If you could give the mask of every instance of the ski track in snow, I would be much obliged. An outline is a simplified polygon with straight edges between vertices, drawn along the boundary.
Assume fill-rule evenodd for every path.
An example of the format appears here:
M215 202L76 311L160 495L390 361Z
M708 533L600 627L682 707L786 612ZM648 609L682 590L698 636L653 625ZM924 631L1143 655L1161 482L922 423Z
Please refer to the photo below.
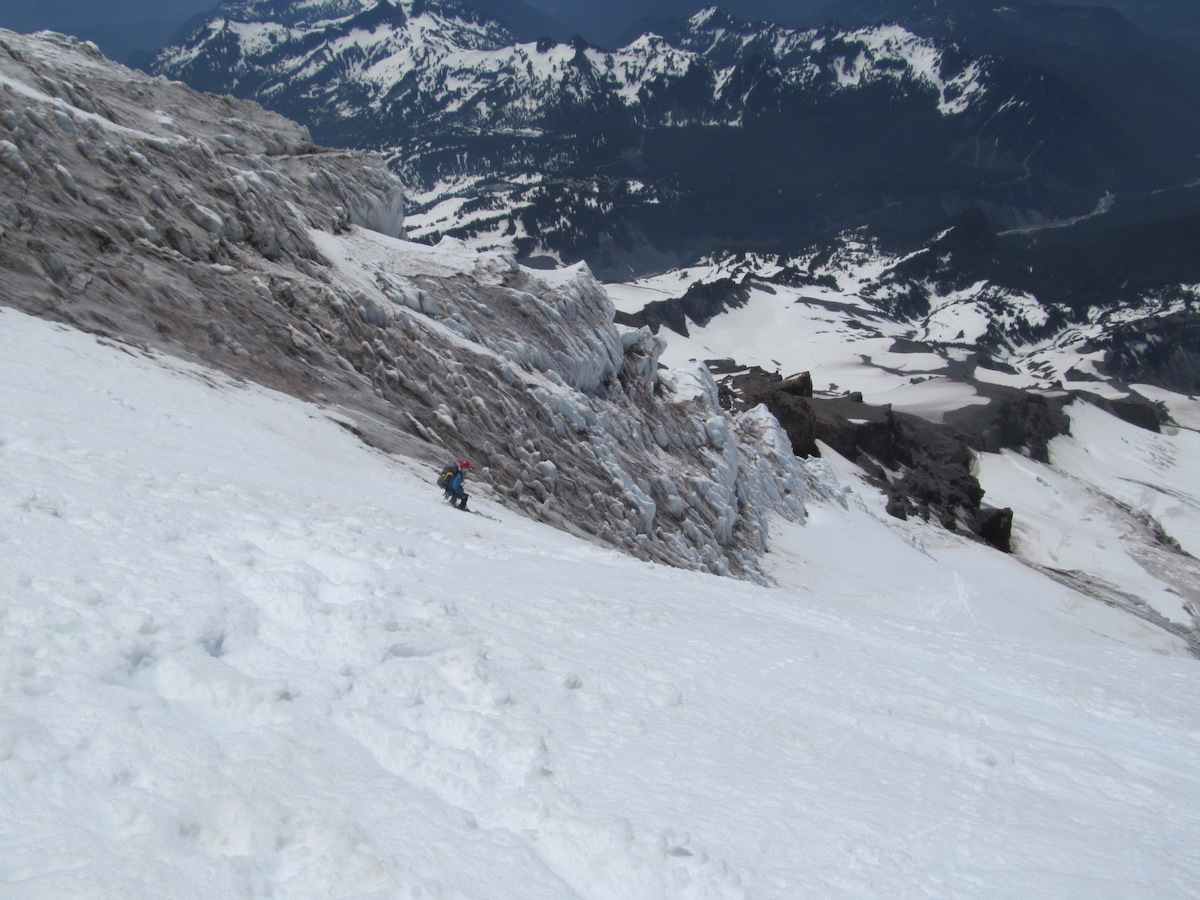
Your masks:
M173 359L148 356L0 309L0 893L5 897L225 897L752 898L916 896L1191 897L1200 869L1200 671L1178 643L1126 615L1098 606L996 553L927 530L925 550L869 512L869 494L847 506L813 503L807 526L780 524L770 556L776 589L640 563L498 509L481 490L475 501L504 521L465 517L442 504L429 471L366 449L316 408Z

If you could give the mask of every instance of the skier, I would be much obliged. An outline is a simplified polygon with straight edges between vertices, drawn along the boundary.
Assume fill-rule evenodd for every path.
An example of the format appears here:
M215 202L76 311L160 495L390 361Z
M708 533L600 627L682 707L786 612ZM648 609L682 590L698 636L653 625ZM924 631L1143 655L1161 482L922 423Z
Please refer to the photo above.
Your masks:
M462 460L457 463L450 463L442 471L438 478L437 483L445 490L445 499L459 509L466 511L468 496L462 487L465 474L470 468L470 461Z

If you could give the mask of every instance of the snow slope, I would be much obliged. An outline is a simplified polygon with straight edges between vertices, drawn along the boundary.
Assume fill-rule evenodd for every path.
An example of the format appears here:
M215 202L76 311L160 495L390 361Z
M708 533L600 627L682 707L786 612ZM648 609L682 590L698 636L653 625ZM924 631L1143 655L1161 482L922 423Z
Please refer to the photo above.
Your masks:
M484 897L491 898L1192 897L1200 872L1200 667L1170 635L1093 602L1005 556L918 524L881 520L866 489L834 485L839 460L815 464L829 496L810 496L807 525L779 523L767 561L774 588L641 563L523 518L477 490L474 504L503 521L466 516L440 504L425 468L366 448L318 408L190 364L120 346L0 308L0 893L5 897Z
M612 303L583 265L543 274L518 265L511 253L476 254L449 240L434 248L402 241L404 194L377 156L315 148L301 127L248 102L205 94L108 63L94 48L59 35L21 36L0 34L0 164L15 178L0 178L0 303L164 351L338 410L366 442L443 465L443 454L475 459L475 475L545 522L595 535L647 559L756 578L771 512L803 516L804 477L777 422L763 413L726 417L708 372L696 369L703 390L678 390L657 380L658 343L649 332L624 336L614 324Z
M637 314L650 303L683 297L690 286L730 279L749 287L749 300L702 323L689 322L687 337L663 330L668 345L662 359L673 366L690 359L726 359L786 375L810 370L817 393L862 392L865 400L936 420L943 411L986 401L964 377L967 370L974 381L1024 389L1078 389L1116 398L1128 392L1098 376L1095 368L1104 358L1103 336L1123 324L1166 317L1195 307L1197 290L1187 286L1168 298L1152 294L1095 311L1087 322L1071 321L1041 334L1051 309L1027 293L983 280L963 289L940 290L934 285L924 285L930 292L928 312L903 314L889 308L911 282L894 283L895 272L907 259L847 234L833 260L814 263L811 254L789 259L792 267L830 281L796 286L767 282L782 270L772 258L749 255L729 256L627 282L604 285L619 312ZM974 365L976 355L990 356L1002 369Z
M979 455L980 479L994 504L1022 503L1020 516L1014 520L1014 551L1039 565L1085 577L1107 592L1127 595L1133 603L1149 608L1168 622L1190 623L1200 607L1200 587L1195 578L1195 557L1200 555L1200 485L1196 484L1193 461L1200 456L1200 433L1176 428L1160 435L1117 420L1090 405L1077 402L1068 407L1072 434L1055 438L1050 447L1052 465L1044 465L1011 452ZM1168 550L1153 533L1155 526L1190 557Z

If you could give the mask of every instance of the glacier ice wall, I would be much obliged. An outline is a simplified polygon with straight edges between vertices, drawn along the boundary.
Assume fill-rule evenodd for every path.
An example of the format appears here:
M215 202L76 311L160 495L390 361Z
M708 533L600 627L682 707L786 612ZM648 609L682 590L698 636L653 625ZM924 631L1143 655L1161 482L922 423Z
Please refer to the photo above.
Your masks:
M315 402L377 447L436 466L449 457L468 456L493 496L538 518L651 560L761 580L758 563L772 515L803 518L806 479L776 421L760 409L733 418L717 406L715 385L703 368L659 374L659 340L646 331L623 331L614 325L611 301L585 267L543 273L523 268L505 254L480 255L449 242L432 248L403 241L403 188L378 157L315 147L302 127L251 103L199 92L111 64L90 45L55 35L20 36L0 30L0 302L119 339L135 347L182 355Z

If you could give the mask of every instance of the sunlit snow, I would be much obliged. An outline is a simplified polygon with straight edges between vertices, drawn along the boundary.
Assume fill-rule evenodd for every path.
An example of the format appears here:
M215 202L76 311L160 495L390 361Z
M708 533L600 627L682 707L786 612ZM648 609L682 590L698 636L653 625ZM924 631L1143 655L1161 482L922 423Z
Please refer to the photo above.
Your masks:
M768 561L775 588L640 563L523 519L476 490L474 505L498 522L442 506L426 466L367 449L323 410L173 359L148 354L0 309L0 687L0 883L4 897L700 897L1191 897L1200 871L1200 667L1170 635L1053 582L1009 557L924 526L874 516L875 497L842 468L844 488L811 502L807 526L778 524ZM1089 452L1124 452L1099 432Z
M750 286L751 298L745 306L727 309L703 323L689 322L687 337L664 331L669 343L663 359L672 365L687 360L727 359L786 375L810 370L815 390L826 393L861 392L867 403L884 404L936 420L955 406L984 402L968 383L950 377L990 329L1004 338L994 352L1012 371L976 366L971 374L976 381L1025 389L1076 388L1111 397L1122 396L1120 388L1090 377L1104 354L1103 348L1087 349L1087 342L1121 323L1185 309L1190 297L1149 298L1098 314L1090 322L1068 326L1051 338L1029 342L1019 337L1023 328L1041 326L1049 319L1047 310L1032 296L982 281L960 290L931 294L929 312L911 322L882 312L888 295L887 274L909 257L891 255L866 242L847 238L833 258L814 263L815 256L789 260L795 267L835 281L837 287L815 284L793 287L770 282L783 268L777 259L746 254L712 259L696 265L605 287L618 310L635 315L649 303L683 297L691 286L727 279ZM932 380L945 380L932 392L928 386L912 388Z

